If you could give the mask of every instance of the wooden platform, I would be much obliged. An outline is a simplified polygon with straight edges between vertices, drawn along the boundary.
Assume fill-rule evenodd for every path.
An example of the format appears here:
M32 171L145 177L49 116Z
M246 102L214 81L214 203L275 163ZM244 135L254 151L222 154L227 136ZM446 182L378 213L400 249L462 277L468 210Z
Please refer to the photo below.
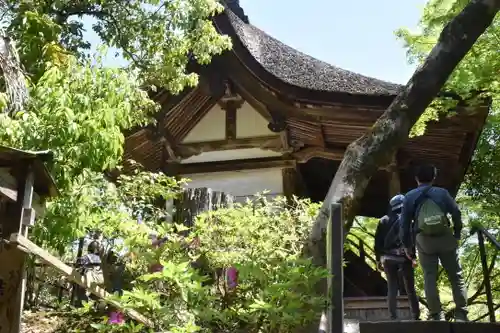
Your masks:
M469 322L465 323L461 322L453 323L442 321L388 321L384 322L359 322L359 333L429 333L500 333L500 323L479 323Z

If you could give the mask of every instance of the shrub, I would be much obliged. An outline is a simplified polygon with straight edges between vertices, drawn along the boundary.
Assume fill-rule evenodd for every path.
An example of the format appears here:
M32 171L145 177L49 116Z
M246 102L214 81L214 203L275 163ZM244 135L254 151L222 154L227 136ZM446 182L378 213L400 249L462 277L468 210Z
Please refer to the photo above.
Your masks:
M188 236L179 236L182 226L164 225L148 225L148 230L142 226L137 226L133 237L126 238L124 244L129 250L127 268L139 274L132 283L133 289L125 292L120 301L128 307L133 308L149 316L156 324L158 329L173 332L288 332L313 320L325 304L325 299L314 295L313 289L318 281L327 276L327 270L313 266L310 260L302 257L301 252L319 205L306 200L297 200L290 206L283 197L269 201L258 195L255 200L250 200L243 204L237 204L231 208L208 212L199 216ZM105 331L136 332L139 328L128 325L103 324L95 327ZM152 247L147 235L152 232L167 237L167 241L157 248ZM163 264L163 271L146 273L154 262ZM128 235L132 234L129 225Z

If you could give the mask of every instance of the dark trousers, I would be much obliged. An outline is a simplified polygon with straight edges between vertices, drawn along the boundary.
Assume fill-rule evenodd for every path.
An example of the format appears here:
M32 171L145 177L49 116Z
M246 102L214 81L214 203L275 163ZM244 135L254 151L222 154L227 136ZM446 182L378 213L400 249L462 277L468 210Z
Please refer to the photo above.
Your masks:
M387 279L388 285L388 306L391 319L397 319L397 299L399 287L399 273L401 271L412 314L412 319L417 320L420 316L420 312L418 300L415 289L415 284L414 271L412 264L408 259L401 262L393 260L385 260L383 264Z
M467 320L467 293L462 274L462 269L460 265L457 250L455 249L450 251L446 251L430 254L419 251L418 255L424 276L424 287L429 311L430 319L437 320L442 319L442 311L438 288L437 289L438 271L439 260L448 277L451 287L454 301L456 305L455 318L461 320Z

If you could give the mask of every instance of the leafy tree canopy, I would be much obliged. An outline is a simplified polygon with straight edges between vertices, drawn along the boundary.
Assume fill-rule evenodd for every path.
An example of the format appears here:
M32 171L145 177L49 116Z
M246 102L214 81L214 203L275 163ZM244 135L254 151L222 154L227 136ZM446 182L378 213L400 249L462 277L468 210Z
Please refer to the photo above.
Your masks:
M485 318L485 303L484 284L475 237L469 237L465 235L474 225L481 224L497 237L499 233L500 217L500 109L500 58L499 54L500 36L500 16L497 15L492 24L478 40L450 77L443 89L457 94L463 99L471 99L474 104L474 97L491 99L490 113L478 142L475 153L458 197L466 226L461 252L462 263L464 270L464 276L469 287L469 303L473 303L471 317ZM470 0L430 0L425 7L420 22L419 31L411 32L407 29L397 30L397 36L403 40L408 51L409 62L418 63L422 62L436 42L438 37L444 26L468 4ZM424 114L413 130L414 136L425 132L425 123L430 120L436 120L440 113L447 111L457 103L439 97ZM500 298L500 265L497 251L488 244L488 263L491 269L492 284L495 300ZM451 305L451 295L449 291L444 297L446 302ZM445 287L443 275L439 282ZM422 279L420 275L418 279L422 285Z
M311 261L301 258L301 249L318 207L307 201L299 201L291 208L283 198L266 203L264 198L201 216L188 238L178 234L183 228L165 222L167 212L159 203L179 195L182 183L161 173L138 171L121 175L111 182L103 171L121 167L124 143L123 131L150 122L158 107L146 94L144 86L153 84L177 93L187 86L196 84L197 76L186 71L186 65L193 60L203 64L230 46L228 38L218 34L208 18L222 8L216 0L130 1L107 0L82 1L62 0L0 1L4 14L4 32L18 44L20 58L29 80L29 99L21 112L0 114L0 144L31 150L51 149L56 155L51 168L62 195L48 204L45 215L30 232L33 241L59 253L70 252L72 242L94 228L101 231L109 250L126 254L120 258L123 270L118 275L127 283L121 302L148 315L158 329L174 332L223 331L287 332L315 320L316 313L324 306L325 298L311 295L316 283L326 276L326 270L313 266ZM94 28L106 46L116 47L130 63L130 69L106 68L99 57L92 59L87 56L89 45L82 35L82 16L92 16L96 21ZM142 329L131 323L119 326L103 324L93 326L101 331L120 332L136 332ZM109 287L119 263L108 265L111 257L103 254L103 270L106 269L105 284ZM238 268L239 277L235 285L227 285L225 268ZM150 234L168 237L168 242L158 248L151 247ZM148 274L152 265L160 263L167 268L161 272ZM2 94L3 108L10 103L8 94ZM202 243L197 246L188 246L195 237ZM283 238L282 230L287 230L287 237Z
M136 69L143 81L164 87L175 93L179 92L186 86L194 86L197 82L196 74L186 72L186 65L192 59L202 64L210 62L212 56L220 53L230 47L229 37L218 34L209 18L223 9L217 0L175 0L171 1L153 0L132 0L128 1L114 0L7 0L2 2L5 31L18 42L22 62L34 79L43 75L46 55L54 52L54 48L46 48L52 42L61 45L64 50L82 58L90 47L89 41L83 38L83 18L90 17L96 21L92 28L107 46L120 50L124 58L130 61L132 69Z
M62 244L82 233L90 222L86 214L80 214L88 198L74 194L85 188L91 188L101 172L120 166L123 154L124 140L123 131L152 121L152 116L158 106L150 100L143 88L152 84L166 88L175 93L198 82L196 74L187 72L186 66L190 60L205 64L214 56L231 46L228 38L217 33L209 18L221 10L222 6L216 0L134 1L116 1L29 0L13 1L0 2L4 35L17 44L20 59L29 80L29 100L23 111L13 115L1 114L0 143L18 148L34 150L49 149L56 154L52 168L58 185L62 191L61 197L49 205L46 221L38 225L35 231L39 241ZM130 63L130 67L122 69L103 67L101 57L91 58L88 54L90 43L83 38L83 18L88 16L95 19L94 29L101 38L104 45L117 48ZM9 101L6 95L2 94L3 108Z

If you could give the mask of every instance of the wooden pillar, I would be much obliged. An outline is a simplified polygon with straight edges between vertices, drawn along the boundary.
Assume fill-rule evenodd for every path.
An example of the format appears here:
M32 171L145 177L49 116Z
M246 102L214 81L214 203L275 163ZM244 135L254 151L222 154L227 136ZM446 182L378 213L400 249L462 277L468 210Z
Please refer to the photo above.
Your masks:
M15 246L4 241L4 240L9 239L11 234L16 233L26 236L29 226L31 226L34 220L34 211L32 208L33 188L34 176L30 166L26 166L16 177L17 183L17 199L15 203L11 203L6 217L2 219L2 242L0 248L0 333L20 333L20 328L23 308L26 278L26 274L24 265L25 261L25 254Z
M305 186L303 182L303 178L298 169L298 166L294 166L296 167L284 168L282 169L283 185L283 195L289 200L295 195L299 197L303 197L306 196L305 190Z
M394 162L389 166L387 170L388 174L389 186L388 185L389 193L389 197L391 198L396 195L401 193L400 175L399 172L398 166L396 162Z
M291 200L294 194L296 194L296 172L295 168L284 168L283 170L282 168L283 188L283 195L288 199L286 200Z

